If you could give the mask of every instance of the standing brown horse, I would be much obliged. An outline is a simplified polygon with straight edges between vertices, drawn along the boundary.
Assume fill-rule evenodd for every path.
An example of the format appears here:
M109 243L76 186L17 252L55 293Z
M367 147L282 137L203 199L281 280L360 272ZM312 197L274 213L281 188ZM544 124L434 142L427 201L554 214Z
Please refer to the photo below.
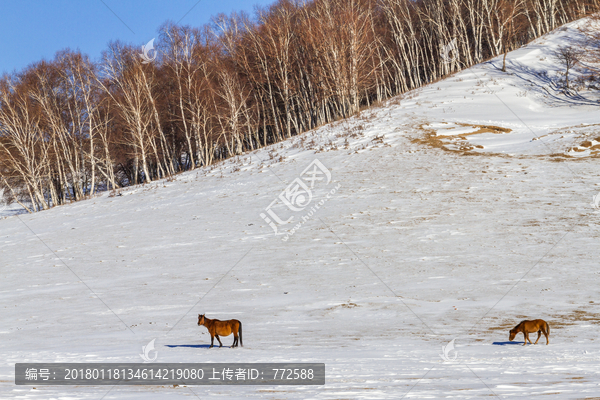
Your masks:
M209 348L213 348L214 338L216 337L220 345L219 347L222 347L222 343L218 335L224 336L228 336L233 333L234 337L234 341L231 347L237 347L238 343L238 333L239 335L239 343L243 348L242 335L242 323L238 320L234 319L225 321L221 321L217 319L209 319L202 315L198 314L198 326L204 325L208 330L211 336L211 344Z
M523 333L524 337L524 345L526 345L528 341L531 343L528 334L538 332L538 338L534 344L537 344L540 338L542 333L543 333L547 341L547 346L549 343L549 339L550 329L548 323L540 319L535 320L526 320L522 321L514 328L510 330L509 339L511 342L518 333Z

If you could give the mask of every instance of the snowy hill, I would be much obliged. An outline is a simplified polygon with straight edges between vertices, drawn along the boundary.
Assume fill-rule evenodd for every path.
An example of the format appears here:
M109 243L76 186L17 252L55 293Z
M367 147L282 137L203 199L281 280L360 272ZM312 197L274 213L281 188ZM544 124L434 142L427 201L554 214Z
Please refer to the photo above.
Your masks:
M595 147L600 140L597 112L600 105L600 90L589 90L590 82L585 80L566 92L560 84L565 68L553 59L553 53L561 46L576 45L586 39L579 29L585 25L586 19L565 26L510 54L507 60L507 73L502 72L502 59L498 58L457 74L453 77L427 87L410 100L402 103L406 118L413 114L415 121L423 123L422 129L441 140L447 148L454 150L467 150L475 152L491 152L516 155L565 154L572 157L593 156L600 154L600 147ZM570 81L578 81L588 75L584 63L570 77ZM489 125L502 129L480 129ZM580 145L589 140L589 145Z
M597 95L590 91L563 93L552 80L559 68L549 57L553 48L569 40L578 40L578 22L567 26L509 55L508 74L500 71L501 59L492 60L340 122L323 127L270 148L165 181L123 190L118 197L104 196L32 215L21 214L0 220L1 309L0 346L0 398L29 399L157 399L217 395L226 398L424 398L496 396L522 398L551 393L552 398L581 398L599 396L600 345L597 332L600 323L599 212L590 202L600 190L594 138L599 137ZM14 385L14 362L140 362L140 348L156 337L157 362L326 362L326 387L36 387ZM200 312L217 319L237 318L244 322L244 348L206 349L211 337L195 323ZM508 343L508 330L523 319L545 318L551 326L550 345L522 346L522 336ZM455 338L456 361L444 361L440 350Z

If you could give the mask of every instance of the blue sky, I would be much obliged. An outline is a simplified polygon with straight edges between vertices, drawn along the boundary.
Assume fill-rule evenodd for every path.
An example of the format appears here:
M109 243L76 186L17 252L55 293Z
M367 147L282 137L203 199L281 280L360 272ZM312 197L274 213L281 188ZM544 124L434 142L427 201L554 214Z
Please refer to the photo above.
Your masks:
M167 19L184 25L199 26L210 21L211 17L217 14L243 10L252 13L255 5L269 5L273 0L174 0L170 1L144 0L12 0L2 0L0 18L0 73L18 71L30 64L41 59L52 59L57 51L65 48L78 49L97 60L109 41L116 39L141 46L157 36L157 30Z

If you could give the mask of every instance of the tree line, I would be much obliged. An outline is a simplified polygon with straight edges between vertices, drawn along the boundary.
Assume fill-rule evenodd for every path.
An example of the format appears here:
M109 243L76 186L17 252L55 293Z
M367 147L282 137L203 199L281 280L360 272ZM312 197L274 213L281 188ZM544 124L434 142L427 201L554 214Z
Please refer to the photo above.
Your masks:
M6 202L18 202L31 212L85 198L97 192L160 179L276 143L334 120L347 117L372 104L439 79L444 76L509 51L568 22L600 9L600 0L320 0L304 1L280 0L269 7L257 10L253 16L237 13L215 16L210 24L201 27L179 26L168 22L160 28L155 60L148 62L141 57L139 47L116 42L110 43L98 62L77 51L63 50L52 60L38 61L18 73L6 74L0 79L0 186ZM444 56L444 49L453 42L452 58Z

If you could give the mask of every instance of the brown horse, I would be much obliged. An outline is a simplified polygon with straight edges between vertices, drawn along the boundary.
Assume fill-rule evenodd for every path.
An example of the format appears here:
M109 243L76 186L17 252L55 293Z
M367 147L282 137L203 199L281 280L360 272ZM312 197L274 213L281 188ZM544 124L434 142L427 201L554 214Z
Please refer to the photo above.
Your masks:
M538 332L538 338L534 344L537 344L540 338L542 333L543 333L547 341L547 346L549 343L549 339L550 329L548 323L541 319L535 320L526 320L522 321L514 328L510 330L509 339L511 342L519 332L524 334L524 345L526 345L528 341L531 343L528 334Z
M202 315L198 314L198 326L204 325L208 330L211 336L211 344L209 348L213 348L214 338L216 337L220 345L219 347L222 347L222 343L218 335L224 336L228 336L233 333L234 337L234 341L231 347L237 347L238 343L238 333L239 335L239 343L243 348L242 335L242 323L238 320L235 319L223 321L216 319L209 319Z

